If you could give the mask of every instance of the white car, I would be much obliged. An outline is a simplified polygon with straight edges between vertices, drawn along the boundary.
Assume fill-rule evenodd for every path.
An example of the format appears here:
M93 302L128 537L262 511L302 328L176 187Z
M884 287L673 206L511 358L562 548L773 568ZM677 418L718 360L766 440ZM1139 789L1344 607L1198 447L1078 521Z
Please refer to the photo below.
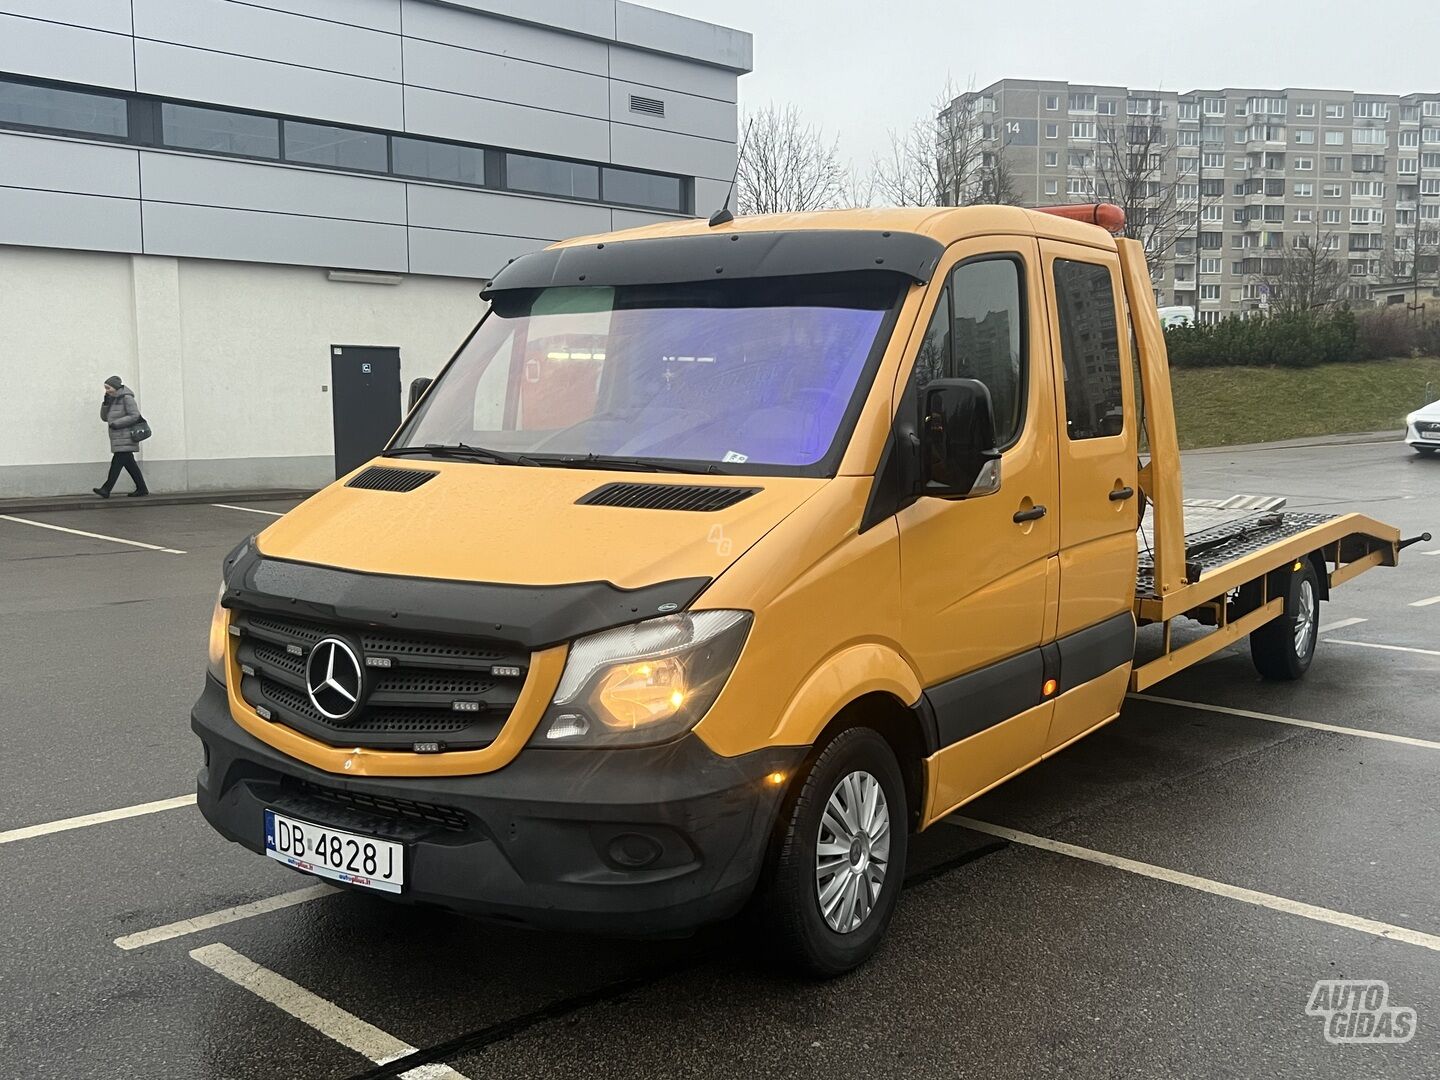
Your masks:
M1419 453L1429 455L1440 449L1440 401L1435 401L1410 414L1405 418L1406 428L1405 441Z

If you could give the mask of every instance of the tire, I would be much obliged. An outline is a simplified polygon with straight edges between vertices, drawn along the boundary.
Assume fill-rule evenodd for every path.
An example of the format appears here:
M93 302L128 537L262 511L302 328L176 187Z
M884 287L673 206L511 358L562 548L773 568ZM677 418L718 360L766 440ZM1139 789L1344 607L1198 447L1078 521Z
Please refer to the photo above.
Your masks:
M762 916L780 952L796 970L822 978L836 977L862 964L876 950L894 912L905 873L909 817L901 769L889 744L872 728L851 728L836 736L813 762L794 796L782 808L761 907ZM854 823L846 816L856 802L870 808L867 818ZM826 849L824 873L820 864L822 832ZM830 907L822 910L822 889Z
M1318 581L1312 562L1304 557L1302 570L1289 573L1285 607L1282 615L1251 633L1250 642L1252 661L1263 678L1275 680L1296 680L1303 676L1312 662L1318 636L1320 596Z

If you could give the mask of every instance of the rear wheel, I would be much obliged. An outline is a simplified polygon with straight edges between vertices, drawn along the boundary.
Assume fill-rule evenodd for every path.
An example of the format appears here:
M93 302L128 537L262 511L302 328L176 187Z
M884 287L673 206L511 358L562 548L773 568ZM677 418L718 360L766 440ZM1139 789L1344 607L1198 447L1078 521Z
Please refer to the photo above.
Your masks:
M896 906L906 864L908 815L900 767L887 741L871 728L854 728L839 734L816 758L780 822L767 893L764 900L765 916L780 948L797 967L815 976L834 977L861 965L877 948Z
M1250 634L1250 645L1254 666L1264 678L1277 680L1295 680L1304 675L1312 661L1318 636L1319 606L1318 580L1312 563L1304 558L1301 569L1290 574L1285 606L1283 614Z

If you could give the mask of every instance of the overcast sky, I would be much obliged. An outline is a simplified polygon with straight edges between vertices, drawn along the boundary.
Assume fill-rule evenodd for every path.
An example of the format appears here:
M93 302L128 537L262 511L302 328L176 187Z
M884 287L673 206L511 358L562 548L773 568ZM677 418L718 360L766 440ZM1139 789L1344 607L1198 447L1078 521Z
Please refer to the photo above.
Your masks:
M1440 3L1435 0L1371 0L1362 4L1337 0L1210 1L1202 3L1018 0L978 3L966 0L640 0L647 5L745 30L754 35L755 70L740 79L741 108L790 101L840 139L844 156L864 163L888 144L887 129L905 127L937 95L948 74L962 87L972 79L978 88L1003 77L1044 78L1184 91L1197 87L1329 87L1386 93L1440 92Z

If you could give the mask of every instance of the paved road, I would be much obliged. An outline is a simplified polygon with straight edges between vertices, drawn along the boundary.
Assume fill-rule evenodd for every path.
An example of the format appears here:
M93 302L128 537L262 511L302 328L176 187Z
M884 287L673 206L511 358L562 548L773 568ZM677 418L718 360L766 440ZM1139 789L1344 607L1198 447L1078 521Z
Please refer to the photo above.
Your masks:
M516 931L313 888L313 882L219 839L189 804L18 839L15 830L192 793L200 746L188 730L188 708L200 686L207 621L223 553L286 505L253 503L248 510L217 506L121 507L27 516L89 537L0 518L0 1077L342 1078L401 1074L432 1077L1035 1076L1440 1077L1440 604L1412 606L1440 593L1440 541L1409 550L1400 571L1375 571L1337 593L1312 673L1295 686L1259 683L1243 644L1153 690L1156 700L1134 700L1110 727L964 810L984 831L947 822L916 840L911 881L885 948L864 971L823 986L774 972L742 926L720 927L685 941L623 942ZM1281 493L1297 508L1363 510L1412 532L1440 530L1440 466L1395 444L1201 452L1186 456L1187 494ZM1385 979L1392 1003L1417 1010L1417 1035L1406 1045L1331 1046L1305 1007L1317 979ZM288 905L218 923L203 917L276 896ZM167 939L122 950L121 939L199 916ZM426 1052L387 1069L372 1063L414 1049ZM1196 703L1270 715L1271 719L1194 708Z

